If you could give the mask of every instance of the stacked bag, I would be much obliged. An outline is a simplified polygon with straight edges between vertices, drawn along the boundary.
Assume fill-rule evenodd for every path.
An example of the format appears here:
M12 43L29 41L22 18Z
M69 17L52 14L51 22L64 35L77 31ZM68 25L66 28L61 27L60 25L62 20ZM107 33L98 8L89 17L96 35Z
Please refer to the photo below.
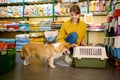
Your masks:
M31 22L30 25L30 30L40 30L40 22Z
M29 34L18 34L20 35L16 35L16 50L19 50L17 51L21 50L22 46L28 43L29 43Z
M58 34L58 30L54 30L56 31L46 31L44 32L45 38L46 39L45 43L55 43L56 41L57 36Z
M40 30L51 30L52 21L50 20L46 20L48 21L40 21Z
M15 45L15 39L0 39L0 75L1 75L8 72L8 71L12 70L15 66L15 52L16 54Z
M33 43L37 44L35 43L40 44L44 44L45 42L45 40L43 32L31 32L29 33L30 37L30 43L35 44Z
M51 28L54 29L60 29L62 25L64 22L65 21L56 21L52 22Z
M29 23L31 22L27 21L20 21L19 24L19 30L24 31L29 31L30 29L30 24Z

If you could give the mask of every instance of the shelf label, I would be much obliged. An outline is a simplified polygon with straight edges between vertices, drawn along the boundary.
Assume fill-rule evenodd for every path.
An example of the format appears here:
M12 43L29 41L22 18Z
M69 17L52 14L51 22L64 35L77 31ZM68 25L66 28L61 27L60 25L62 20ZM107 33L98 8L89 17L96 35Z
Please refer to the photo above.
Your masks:
M84 14L84 21L88 24L92 24L93 22L93 14L91 13L87 14Z

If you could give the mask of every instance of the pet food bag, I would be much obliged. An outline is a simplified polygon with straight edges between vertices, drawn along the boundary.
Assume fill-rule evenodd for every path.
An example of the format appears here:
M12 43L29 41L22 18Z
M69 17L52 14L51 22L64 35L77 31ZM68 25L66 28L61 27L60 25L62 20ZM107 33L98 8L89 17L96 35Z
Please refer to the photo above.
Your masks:
M58 34L58 33L57 29L56 31L45 31L44 33L46 40L47 43L51 43L56 41L56 38Z
M16 50L21 50L22 46L28 43L29 43L29 34L18 34L20 35L16 35L16 48L15 46Z

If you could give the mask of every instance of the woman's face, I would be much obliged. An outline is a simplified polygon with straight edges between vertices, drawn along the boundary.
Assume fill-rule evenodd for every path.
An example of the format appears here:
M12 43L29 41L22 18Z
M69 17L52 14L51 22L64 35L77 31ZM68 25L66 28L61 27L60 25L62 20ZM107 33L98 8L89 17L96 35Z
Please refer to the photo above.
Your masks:
M70 16L73 22L77 22L78 18L79 18L79 14L74 13L76 12L72 12L71 11Z

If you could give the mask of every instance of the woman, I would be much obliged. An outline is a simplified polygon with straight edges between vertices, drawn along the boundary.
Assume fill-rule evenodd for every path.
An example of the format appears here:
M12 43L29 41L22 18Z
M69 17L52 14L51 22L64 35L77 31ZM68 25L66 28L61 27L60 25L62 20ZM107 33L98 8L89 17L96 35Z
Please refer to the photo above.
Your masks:
M86 23L84 21L80 20L80 13L81 13L80 9L78 5L73 5L70 9L70 15L71 19L65 22L64 23L61 28L57 38L58 43L59 42L64 42L64 41L68 42L72 44L82 45L86 45L85 41L86 31ZM73 52L73 49L70 49L72 55Z

